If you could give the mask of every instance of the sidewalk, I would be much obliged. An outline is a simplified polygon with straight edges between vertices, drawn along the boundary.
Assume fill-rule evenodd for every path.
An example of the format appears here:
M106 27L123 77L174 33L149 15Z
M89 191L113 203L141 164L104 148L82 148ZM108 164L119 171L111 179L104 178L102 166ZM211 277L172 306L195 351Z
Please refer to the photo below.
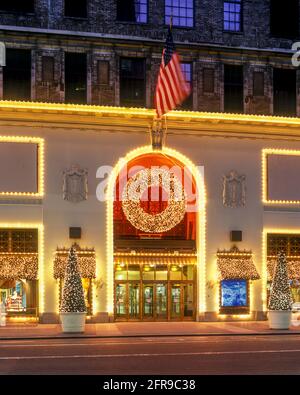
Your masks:
M62 334L60 325L53 324L49 325L43 324L10 324L5 327L0 327L0 340L56 338L92 338L96 337L103 338L118 337L169 336L214 336L253 335L300 334L300 326L292 326L290 330L270 330L267 321L250 321L246 322L170 322L124 322L96 324L87 324L85 334Z

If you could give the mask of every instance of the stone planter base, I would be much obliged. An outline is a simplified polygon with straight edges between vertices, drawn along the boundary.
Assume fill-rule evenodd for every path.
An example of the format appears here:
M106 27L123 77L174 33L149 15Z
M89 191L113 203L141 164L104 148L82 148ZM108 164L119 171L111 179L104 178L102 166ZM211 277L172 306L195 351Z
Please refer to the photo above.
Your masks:
M83 333L85 330L85 321L86 313L60 313L60 316L62 325L62 329L63 333Z
M270 329L289 329L291 323L292 313L291 311L269 311L269 317L268 315L269 321L269 325Z

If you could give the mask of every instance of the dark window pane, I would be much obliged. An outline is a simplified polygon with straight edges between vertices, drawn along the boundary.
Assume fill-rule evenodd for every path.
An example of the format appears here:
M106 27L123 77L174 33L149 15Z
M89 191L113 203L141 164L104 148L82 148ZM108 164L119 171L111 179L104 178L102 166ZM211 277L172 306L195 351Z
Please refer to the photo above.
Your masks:
M276 69L276 67L273 71L273 92L274 96L273 100L274 104L274 115L296 116L296 70Z
M86 104L87 98L86 99L87 89L87 73L86 54L76 53L65 53L65 103L71 103Z
M267 234L267 256L277 256L279 252L282 252L288 256L300 256L300 236L293 234Z
M243 105L243 66L229 65L224 65L224 111L227 112L238 113L242 113L244 108Z
M223 7L224 7L223 21L224 30L232 31L236 32L241 31L241 27L242 15L241 0L227 0L229 1L224 1Z
M256 96L263 96L264 94L264 73L262 72L254 72L253 75L253 95Z
M54 79L54 57L50 56L43 56L42 59L42 80L46 82L52 82Z
M6 52L6 65L3 69L3 98L6 100L31 100L31 50L7 49Z
M270 9L270 25L271 35L275 37L289 38L293 39L299 36L299 0L291 0L284 2L277 0L271 0Z
M204 68L203 71L203 92L206 93L214 93L215 74L214 69L210 68Z
M127 1L121 0L117 0L117 20L126 22L130 22L147 23L148 15L148 0L131 0Z
M191 90L191 94L185 100L182 104L181 103L180 109L187 110L193 110L193 99L192 88L193 90L192 83L192 64L190 63L181 63L181 68L186 81L190 86Z
M19 253L26 252L38 252L38 233L37 229L18 229L16 230L11 230L11 252L21 252Z
M9 252L9 231L7 230L0 230L0 252Z
M121 106L128 106L145 107L145 59L121 58L120 63L120 102Z
M35 9L34 4L34 0L11 0L7 1L1 0L0 3L0 11L10 12L25 13L34 13Z
M70 0L65 0L64 7L64 14L66 17L70 17L87 18L87 0L76 0L78 1Z
M194 23L193 10L193 1L189 0L165 0L165 23L170 25L171 15L173 18L173 26L189 27L193 27Z

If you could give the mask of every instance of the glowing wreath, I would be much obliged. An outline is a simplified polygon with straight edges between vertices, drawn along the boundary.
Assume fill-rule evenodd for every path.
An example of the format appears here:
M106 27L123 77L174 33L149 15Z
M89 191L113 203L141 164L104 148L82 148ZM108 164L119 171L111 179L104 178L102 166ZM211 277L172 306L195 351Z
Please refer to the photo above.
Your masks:
M183 187L179 179L169 170L157 168L152 168L139 171L128 181L124 189L122 197L122 205L124 213L129 222L136 228L145 232L154 233L160 233L165 232L173 228L183 220L186 209L186 200ZM152 214L146 213L140 205L140 201L145 191L151 187L162 187L168 194L168 204L165 210L157 214Z

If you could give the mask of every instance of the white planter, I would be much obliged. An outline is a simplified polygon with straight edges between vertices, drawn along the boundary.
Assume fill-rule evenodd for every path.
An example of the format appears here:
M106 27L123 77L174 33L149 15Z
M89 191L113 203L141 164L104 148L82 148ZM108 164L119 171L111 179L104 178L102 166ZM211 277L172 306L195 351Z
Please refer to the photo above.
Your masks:
M65 333L71 333L69 332L78 333L83 333L85 330L85 321L86 313L82 313L77 312L73 313L60 313L60 315L62 326L62 331Z
M292 311L269 311L269 323L270 329L289 329L291 322L292 315Z

